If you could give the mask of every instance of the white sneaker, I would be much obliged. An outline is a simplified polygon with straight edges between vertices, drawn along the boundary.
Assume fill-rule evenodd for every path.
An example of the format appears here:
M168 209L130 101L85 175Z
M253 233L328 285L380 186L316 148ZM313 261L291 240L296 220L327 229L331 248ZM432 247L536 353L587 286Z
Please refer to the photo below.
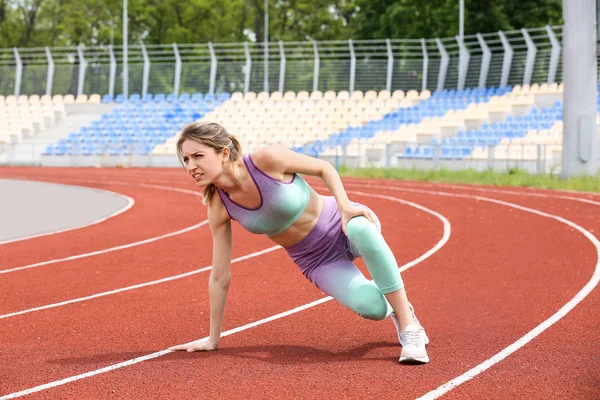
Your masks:
M420 328L414 324L408 324L404 330L400 332L400 341L402 345L402 351L399 360L400 363L429 363L429 358L426 351L424 337Z
M422 335L425 343L425 345L429 344L429 339L424 329L420 323L414 312L414 308L413 307L409 302L409 306L412 314L413 319L421 332ZM400 325L394 312L392 312L391 317L394 324L396 328L397 333L400 344L403 345L400 330Z

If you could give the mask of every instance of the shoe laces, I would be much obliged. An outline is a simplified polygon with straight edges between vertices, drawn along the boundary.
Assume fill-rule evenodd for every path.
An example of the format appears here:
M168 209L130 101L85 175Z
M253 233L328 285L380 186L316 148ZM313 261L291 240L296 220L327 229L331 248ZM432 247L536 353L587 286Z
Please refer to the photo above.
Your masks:
M418 331L403 331L403 341L405 346L413 346L418 347L420 346L421 336L420 331L416 330Z

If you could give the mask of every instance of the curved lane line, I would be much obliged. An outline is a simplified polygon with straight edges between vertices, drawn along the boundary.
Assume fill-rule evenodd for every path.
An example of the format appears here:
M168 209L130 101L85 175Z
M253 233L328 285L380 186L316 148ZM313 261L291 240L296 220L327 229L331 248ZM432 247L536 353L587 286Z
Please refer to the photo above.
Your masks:
M95 370L48 383L0 397L0 400L11 399L27 395L45 390L79 380L115 370L169 354L173 352L172 350L163 350L160 351ZM427 212L439 218L443 222L444 232L442 238L438 241L434 247L416 259L406 264L399 268L400 271L404 271L418 263L423 261L444 246L450 237L451 226L449 221L442 215L421 205L389 196L382 196L368 193L367 195L373 197L379 197L410 205ZM222 337L228 336L299 312L334 299L330 296L328 296L284 312L226 331L221 334Z
M401 191L415 191L422 193L452 197L473 198L510 207L559 221L575 229L581 233L595 246L597 253L597 262L592 276L586 285L568 302L554 314L516 341L493 356L461 375L449 381L435 389L420 397L416 400L425 400L436 399L455 388L473 378L509 356L528 343L562 318L587 296L598 284L600 280L600 242L591 232L569 220L561 217L531 208L500 200L486 197L463 194L443 192L433 190L403 189L405 188L374 185L368 185L371 187L381 189L391 189Z

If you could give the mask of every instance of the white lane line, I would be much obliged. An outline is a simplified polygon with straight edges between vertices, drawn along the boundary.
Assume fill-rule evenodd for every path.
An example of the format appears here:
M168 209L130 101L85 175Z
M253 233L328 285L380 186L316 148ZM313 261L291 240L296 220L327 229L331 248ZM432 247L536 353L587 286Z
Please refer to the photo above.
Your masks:
M154 353L132 359L116 364L92 371L48 383L0 397L0 400L16 398L62 385L72 382L132 365L168 354L173 350L163 350ZM443 222L444 232L442 238L438 241L434 247L416 259L402 266L399 270L404 271L409 268L431 256L438 250L443 247L450 237L451 226L449 221L442 215L432 210L414 203L396 198L387 196L381 196L367 193L368 196L385 198L412 206L414 206L435 216ZM228 336L296 313L329 301L334 298L328 296L304 305L245 325L223 332L221 336Z
M136 242L110 248L73 256L36 263L4 270L0 270L0 275L23 270L66 261L88 257L133 247L149 243L176 235L182 234L200 227L208 223L208 219L199 223L181 230L174 232ZM126 182L109 182L112 184L121 185L148 187L148 188L185 193L201 197L200 193L193 191L165 186L161 186L141 184L133 184ZM108 182L79 179L76 181L81 181L93 183L102 183L107 184Z
M156 358L166 355L173 352L173 350L163 350L157 352L138 357L116 364L111 365L106 367L52 382L18 392L16 392L0 397L0 400L5 400L17 398L59 386L86 378L101 374ZM227 336L288 316L323 303L329 300L328 298L323 298L304 305L242 326L224 332L220 335L223 337Z
M93 299L132 290L154 285L171 281L183 278L203 272L211 270L213 266L208 266L203 268L172 276L117 289L61 302L33 308L1 315L0 314L0 319L4 319L37 311L44 310ZM280 248L280 246L275 246L234 259L230 262L236 263L247 259L265 254Z
M132 208L135 203L134 199L128 196L115 192L107 190L95 188L93 189L85 187L87 189L101 191L117 195L126 199L127 203L123 208L114 212L109 215L96 220L84 225L73 227L68 228L60 230L27 236L3 241L0 241L0 245L23 241L35 238L46 236L53 235L87 227L103 222L109 219L117 216L127 211ZM84 186L71 185L67 185L69 186L80 187ZM59 185L68 186L65 184L60 184L54 183Z
M504 201L487 197L455 193L443 192L437 191L374 185L366 185L373 188L402 191L416 192L450 197L473 198L514 208L559 221L577 230L585 236L596 247L597 255L597 261L593 275L585 286L568 302L554 314L522 337L507 347L490 358L456 378L442 385L436 389L418 398L417 400L427 400L439 398L444 394L473 378L507 357L528 343L551 326L562 318L587 296L598 284L600 280L600 242L591 232L569 220L552 214Z
M567 219L533 209L512 204L500 200L481 198L483 200L505 205L557 220L577 230L585 236L596 248L598 260L593 275L586 285L568 302L554 314L518 340L483 362L461 375L447 382L436 389L418 398L418 400L423 400L436 399L453 389L473 378L509 356L524 346L551 326L562 318L569 312L579 303L596 287L600 280L600 242L595 236L585 229Z
M390 185L394 187L404 187L405 184L412 186L426 188L432 188L428 190L436 190L436 186L443 188L459 190L487 192L530 197L553 198L563 199L581 202L600 206L600 202L582 197L578 197L556 194L530 192L488 188L476 186L449 184L445 184L433 182L428 184L427 183L398 181L398 185ZM359 179L352 178L348 179L344 179L344 183L348 183L357 184L376 181L371 179ZM580 192L574 191L571 193L587 195L591 196L600 194L588 192ZM563 191L569 193L572 191Z
M199 223L180 230L144 240L117 246L106 249L76 255L32 264L13 268L4 270L0 270L0 274L5 274L9 273L43 266L78 259L89 257L134 247L141 245L150 243L170 237L182 234L198 228L208 223L208 219Z

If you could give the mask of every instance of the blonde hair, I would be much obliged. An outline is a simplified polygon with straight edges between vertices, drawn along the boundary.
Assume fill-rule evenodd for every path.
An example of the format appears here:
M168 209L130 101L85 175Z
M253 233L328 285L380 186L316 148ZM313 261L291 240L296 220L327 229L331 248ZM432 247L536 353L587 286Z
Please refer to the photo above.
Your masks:
M207 146L213 148L219 153L225 148L229 148L230 152L229 160L236 161L241 154L241 146L238 140L232 135L227 132L224 127L217 123L211 123L196 121L185 126L178 141L176 146L177 150L177 156L184 167L182 148L183 143L187 140L194 140ZM203 195L202 202L206 205L210 202L216 189L215 184L209 184L203 190Z

